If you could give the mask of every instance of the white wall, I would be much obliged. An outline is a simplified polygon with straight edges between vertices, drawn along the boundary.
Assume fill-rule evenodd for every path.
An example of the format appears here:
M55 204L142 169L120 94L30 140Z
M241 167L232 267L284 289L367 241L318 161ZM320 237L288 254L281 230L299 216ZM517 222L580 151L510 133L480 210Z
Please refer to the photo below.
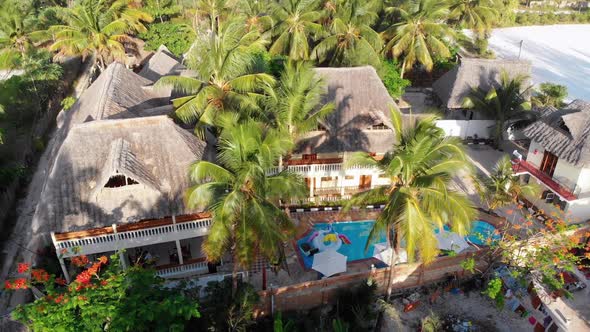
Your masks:
M575 200L568 203L566 209L565 208L566 214L566 219L572 223L578 223L586 221L590 219L590 198L584 198Z
M580 171L577 183L577 190L580 194L589 193L590 191L590 169L588 168L582 168Z
M540 166L544 152L544 148L536 141L532 141L528 150L527 159L526 157L527 162L538 168Z
M488 138L492 137L493 126L495 125L495 120L437 120L437 126L445 131L447 136L453 136L463 138L476 135L480 138Z
M576 167L562 159L558 159L557 165L553 175L553 178L559 183L569 188L577 194L580 192L579 187L585 188L581 192L590 191L590 170L586 170L588 173L582 174L582 168ZM532 141L528 151L527 162L538 168L540 168L545 149L536 141Z
M578 168L566 161L559 158L554 172L553 177L557 182L570 189L572 192L576 190L576 188L581 170L581 168Z

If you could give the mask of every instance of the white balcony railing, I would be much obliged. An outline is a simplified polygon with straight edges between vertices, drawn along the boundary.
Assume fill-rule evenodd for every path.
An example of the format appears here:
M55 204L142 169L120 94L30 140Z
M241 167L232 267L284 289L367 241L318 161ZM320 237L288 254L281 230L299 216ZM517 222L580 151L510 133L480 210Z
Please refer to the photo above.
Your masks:
M208 235L212 220L208 218L160 226L99 235L60 241L55 241L55 246L59 254L68 257L84 254L102 253L117 250L173 241Z
M337 175L336 173L344 172L347 173L355 173L355 171L368 170L373 170L373 167L366 167L357 165L346 167L345 168L343 163L336 163L332 164L321 164L299 165L291 165L284 167L289 171L305 176L316 175ZM267 175L274 175L280 172L278 167L273 167L267 171Z
M180 277L188 275L201 274L208 272L208 267L207 262L197 262L193 263L179 265L156 270L157 275L164 278L169 278Z

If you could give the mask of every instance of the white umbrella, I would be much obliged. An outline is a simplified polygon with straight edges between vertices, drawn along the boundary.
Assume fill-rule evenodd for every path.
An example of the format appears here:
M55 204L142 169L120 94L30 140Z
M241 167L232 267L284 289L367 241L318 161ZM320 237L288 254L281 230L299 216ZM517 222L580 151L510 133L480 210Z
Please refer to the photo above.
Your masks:
M464 250L469 247L469 244L465 241L464 237L463 237L456 233L440 229L439 233L435 234L438 241L438 248L442 250L452 250L458 253Z
M384 242L385 243L374 244L374 250L373 257L382 261L388 265L391 265L390 262L392 255L393 249L388 244ZM407 263L407 254L404 248L401 248L399 257L395 263ZM393 253L394 259L396 258L395 253Z
M334 250L328 250L315 254L313 257L313 263L312 268L327 277L338 273L345 272L347 268L346 264L347 262L347 257L341 254Z

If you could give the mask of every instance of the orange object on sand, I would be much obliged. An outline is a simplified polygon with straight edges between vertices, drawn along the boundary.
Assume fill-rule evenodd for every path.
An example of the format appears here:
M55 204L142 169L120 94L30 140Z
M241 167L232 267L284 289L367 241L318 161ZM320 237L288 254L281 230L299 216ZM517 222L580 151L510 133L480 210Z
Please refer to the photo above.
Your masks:
M404 308L404 312L408 312L413 310L417 308L420 304L420 301L418 301L411 303L407 304Z

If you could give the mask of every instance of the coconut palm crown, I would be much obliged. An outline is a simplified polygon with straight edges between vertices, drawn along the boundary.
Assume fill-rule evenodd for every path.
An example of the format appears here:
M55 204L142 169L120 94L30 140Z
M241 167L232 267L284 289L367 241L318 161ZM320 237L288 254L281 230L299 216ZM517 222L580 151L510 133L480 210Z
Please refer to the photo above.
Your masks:
M219 33L211 32L199 35L188 56L186 63L187 67L196 73L194 77L178 76L163 76L155 85L171 87L187 95L173 100L177 116L186 123L195 124L195 133L200 137L204 137L205 129L215 127L218 115L229 112L239 114L245 118L260 111L259 102L265 98L266 94L275 84L274 78L256 67L254 52L263 50L266 43L257 30L247 31L243 18L235 18L228 22L219 22Z
M273 15L277 23L273 30L274 41L269 51L274 54L283 54L294 60L304 60L309 59L312 39L321 31L322 26L317 23L322 16L319 1L315 0L281 0L276 5L273 11Z
M50 49L58 52L57 56L75 56L80 55L84 58L91 55L96 57L97 64L100 70L104 70L109 63L116 60L124 61L126 57L125 45L135 44L129 34L147 31L144 22L151 22L152 18L149 14L129 6L129 1L125 0L112 1L108 0L83 0L71 8L56 8L58 16L68 24L62 25L55 25L49 28L48 32L52 35L55 40Z
M224 114L219 121L225 126L219 138L219 148L218 163L197 160L190 168L190 177L196 184L187 191L187 203L189 207L206 209L212 213L213 223L203 247L209 261L219 261L225 253L230 252L234 259L234 271L240 266L248 268L255 257L261 256L275 261L281 254L280 250L292 227L292 223L284 211L278 207L279 201L306 194L305 184L299 176L285 171L274 175L267 175L267 171L276 164L277 160L291 148L292 140L277 130L251 120L239 124L236 114Z
M465 235L476 216L476 210L467 197L450 186L451 179L461 171L470 168L463 147L457 138L445 137L444 131L436 126L437 116L427 117L417 121L414 127L403 129L401 115L397 110L392 109L392 121L395 137L391 152L386 154L381 160L376 160L368 153L357 153L347 163L375 167L392 180L390 186L376 188L356 195L351 200L349 206L375 200L386 202L383 212L378 216L370 235L369 241L374 241L383 231L389 236L391 229L394 233L393 245L398 253L404 241L409 261L413 260L417 251L423 263L430 263L439 252L434 230L448 224L454 232Z
M407 6L386 8L386 11L397 11L401 16L401 20L383 32L384 38L389 39L384 48L384 52L391 55L396 58L403 57L401 77L405 71L411 69L417 63L422 64L427 71L432 71L435 57L448 58L451 54L447 43L455 38L455 33L451 27L446 23L449 13L449 8L447 3L443 1L433 0L410 0Z

